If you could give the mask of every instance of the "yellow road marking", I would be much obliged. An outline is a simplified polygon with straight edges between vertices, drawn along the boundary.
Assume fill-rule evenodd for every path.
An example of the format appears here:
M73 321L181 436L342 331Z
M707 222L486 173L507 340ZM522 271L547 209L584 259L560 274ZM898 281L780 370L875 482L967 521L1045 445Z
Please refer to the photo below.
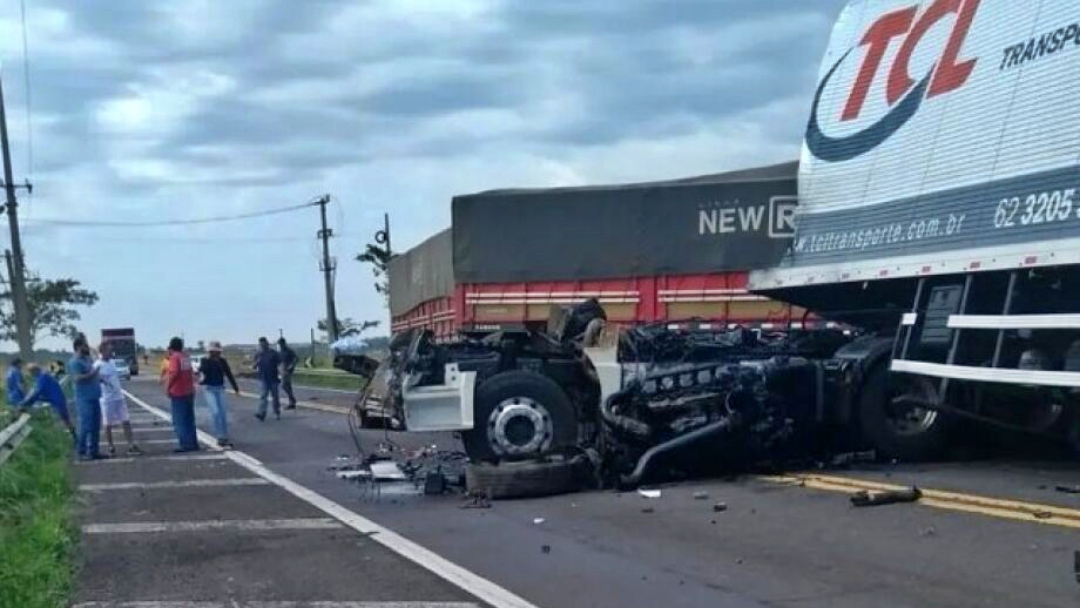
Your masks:
M1051 505L995 498L985 496L920 488L923 497L917 502L925 506L1007 519L1080 529L1080 510ZM809 474L797 475L759 476L764 481L788 485L795 485L821 490L853 494L862 491L875 492L901 490L910 486L890 484L861 479L826 475Z

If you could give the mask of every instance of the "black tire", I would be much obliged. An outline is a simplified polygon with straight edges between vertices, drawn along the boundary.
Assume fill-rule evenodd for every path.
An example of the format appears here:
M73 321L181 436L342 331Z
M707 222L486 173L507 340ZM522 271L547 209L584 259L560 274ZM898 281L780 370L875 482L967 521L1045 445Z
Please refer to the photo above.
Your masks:
M497 465L486 463L473 463L466 468L466 485L468 493L484 495L491 499L504 499L548 496L578 491L582 486L582 470L586 465L579 459L562 459L551 461L532 461L504 462Z
M932 460L941 457L947 448L949 436L948 421L945 413L939 411L933 421L924 428L903 433L889 420L892 415L890 401L894 396L890 381L891 373L883 363L874 367L866 377L859 403L858 421L862 435L877 452L880 458L914 461Z
M562 389L550 378L536 373L520 370L512 370L495 375L484 382L475 390L474 407L474 428L462 434L465 450L472 460L494 462L499 460L536 458L544 453L560 452L577 444L577 423L574 407ZM498 453L492 445L489 436L493 428L489 421L494 411L502 403L516 398L524 398L542 405L550 417L551 425L551 439L547 448L533 453L508 456Z

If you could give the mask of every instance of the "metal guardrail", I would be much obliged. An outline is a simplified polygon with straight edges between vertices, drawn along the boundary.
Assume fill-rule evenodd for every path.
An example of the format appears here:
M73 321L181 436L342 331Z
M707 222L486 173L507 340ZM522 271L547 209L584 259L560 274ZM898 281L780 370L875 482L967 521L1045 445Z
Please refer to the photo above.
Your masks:
M0 464L3 464L14 452L17 448L26 438L32 429L30 425L30 416L27 414L22 414L16 421L9 425L0 432Z

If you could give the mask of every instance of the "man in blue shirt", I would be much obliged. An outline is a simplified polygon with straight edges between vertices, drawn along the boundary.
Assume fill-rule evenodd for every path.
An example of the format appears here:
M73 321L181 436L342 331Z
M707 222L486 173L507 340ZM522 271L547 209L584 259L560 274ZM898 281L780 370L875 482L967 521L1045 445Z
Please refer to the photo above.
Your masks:
M18 358L14 358L11 362L7 371L5 379L6 396L8 405L13 408L17 407L21 404L25 397L23 385L22 361Z
M264 421L267 415L268 397L272 398L273 407L276 418L280 420L279 368L281 364L281 359L278 352L270 348L267 338L259 337L259 349L256 354L254 368L257 372L261 388L258 410L255 415L260 421Z
M99 451L99 441L102 419L100 404L101 392L100 381L97 370L94 366L89 346L85 337L81 334L74 340L73 347L75 355L68 363L68 374L72 377L78 422L78 429L76 441L78 454L81 460L93 460L106 458Z
M42 401L49 404L55 413L65 425L74 438L76 434L69 415L66 399L62 387L53 376L36 364L32 363L28 367L29 374L34 381L34 388L19 405L22 409L28 409L38 402Z

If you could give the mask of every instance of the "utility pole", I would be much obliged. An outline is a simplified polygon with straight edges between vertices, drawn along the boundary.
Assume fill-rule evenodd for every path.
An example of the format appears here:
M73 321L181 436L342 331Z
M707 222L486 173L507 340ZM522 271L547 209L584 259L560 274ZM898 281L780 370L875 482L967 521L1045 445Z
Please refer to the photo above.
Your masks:
M338 339L338 324L334 299L334 272L336 268L336 261L331 258L329 250L329 240L333 235L332 231L327 224L326 206L330 201L329 195L324 195L315 202L320 206L321 230L316 234L322 241L323 256L320 265L320 269L324 274L326 305L326 318L328 338L331 343Z
M4 177L4 187L6 194L6 208L10 230L11 247L13 253L10 265L10 279L16 328L16 337L21 358L28 361L32 355L32 349L30 327L30 317L25 278L25 265L17 215L16 186L13 181L13 174L10 156L8 133L3 95L2 81L0 81L0 146L2 150ZM29 191L32 187L28 182L24 187Z

